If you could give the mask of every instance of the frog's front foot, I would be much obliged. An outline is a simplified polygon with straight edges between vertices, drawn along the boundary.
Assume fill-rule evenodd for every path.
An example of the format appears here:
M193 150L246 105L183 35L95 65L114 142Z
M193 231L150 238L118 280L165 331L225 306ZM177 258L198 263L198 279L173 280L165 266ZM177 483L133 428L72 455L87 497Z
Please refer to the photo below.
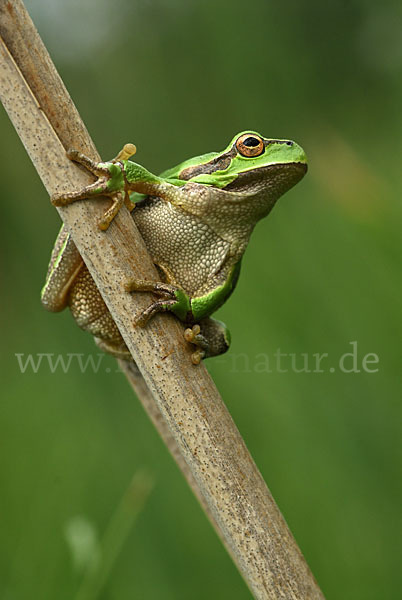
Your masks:
M127 189L123 165L120 161L128 159L137 150L133 144L126 144L114 160L104 163L97 163L82 153L75 150L69 150L67 153L68 158L83 165L89 171L98 178L95 182L77 191L52 194L51 201L54 206L66 206L78 200L91 198L101 195L111 197L113 201L112 205L104 214L98 223L100 230L106 230L124 203L130 211L133 207Z

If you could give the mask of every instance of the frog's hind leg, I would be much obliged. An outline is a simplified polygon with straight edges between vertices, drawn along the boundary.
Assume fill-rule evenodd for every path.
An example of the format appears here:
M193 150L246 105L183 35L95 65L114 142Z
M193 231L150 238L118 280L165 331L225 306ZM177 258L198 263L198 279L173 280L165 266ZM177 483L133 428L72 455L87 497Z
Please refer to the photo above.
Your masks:
M192 363L199 364L203 358L207 358L225 353L230 346L231 340L230 333L224 322L208 317L201 320L200 323L195 325L191 328L186 329L184 333L185 340L198 347L192 355Z

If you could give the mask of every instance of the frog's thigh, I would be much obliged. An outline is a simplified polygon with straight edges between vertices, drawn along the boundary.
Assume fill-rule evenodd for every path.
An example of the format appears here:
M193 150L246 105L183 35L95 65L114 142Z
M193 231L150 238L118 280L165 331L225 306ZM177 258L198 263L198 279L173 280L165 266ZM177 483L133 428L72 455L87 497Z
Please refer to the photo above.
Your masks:
M207 340L208 346L206 350L205 358L219 355L225 353L229 348L231 342L230 333L225 324L219 320L208 317L199 322L202 336Z
M69 293L68 299L68 303L73 316L79 326L96 337L118 347L125 346L123 339L97 287L87 268L83 265L75 279Z
M100 349L118 358L126 360L132 360L131 355L93 279L86 267L84 265L72 285L68 300L72 314L77 323L80 327L93 335L96 343Z

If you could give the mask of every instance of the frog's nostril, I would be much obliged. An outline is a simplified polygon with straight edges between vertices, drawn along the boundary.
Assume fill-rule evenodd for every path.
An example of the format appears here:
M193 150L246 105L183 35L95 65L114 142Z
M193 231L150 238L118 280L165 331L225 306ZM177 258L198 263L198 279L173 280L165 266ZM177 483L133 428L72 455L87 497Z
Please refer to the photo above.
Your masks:
M288 141L285 143L289 146L293 146L293 142L292 141Z

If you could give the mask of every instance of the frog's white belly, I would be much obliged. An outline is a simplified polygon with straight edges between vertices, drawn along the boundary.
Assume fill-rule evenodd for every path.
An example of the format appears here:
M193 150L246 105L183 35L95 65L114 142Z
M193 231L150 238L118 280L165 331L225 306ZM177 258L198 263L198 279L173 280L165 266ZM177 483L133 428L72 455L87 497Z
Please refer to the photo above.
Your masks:
M172 272L177 283L190 295L202 287L206 281L220 270L229 251L230 244L223 240L207 225L203 223L196 217L185 213L171 204L158 198L149 198L133 210L132 215L136 223L154 262L163 266Z

